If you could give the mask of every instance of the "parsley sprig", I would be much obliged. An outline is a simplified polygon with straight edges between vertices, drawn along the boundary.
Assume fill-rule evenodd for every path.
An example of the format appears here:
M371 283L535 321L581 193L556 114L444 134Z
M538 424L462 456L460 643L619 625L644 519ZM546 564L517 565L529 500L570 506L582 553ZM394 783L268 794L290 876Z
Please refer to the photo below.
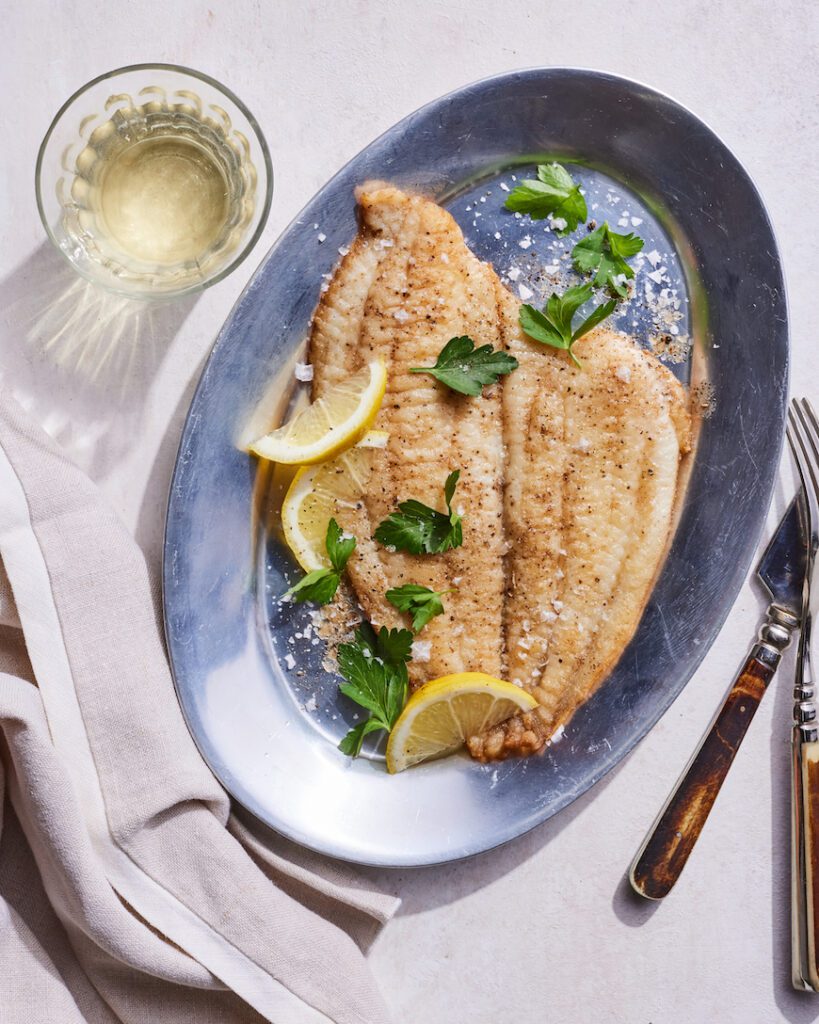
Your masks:
M497 351L489 344L476 348L473 340L467 336L460 336L450 339L439 354L435 365L431 367L412 367L409 372L430 374L452 390L468 396L478 396L485 385L494 384L500 376L509 373L519 366L515 358L502 351Z
M326 604L333 600L339 585L341 576L356 545L355 537L344 535L336 520L332 517L328 523L325 540L325 546L332 568L323 568L309 572L296 584L287 591L284 597L291 597L297 602L310 601L320 605Z
M572 250L572 256L576 269L585 273L596 272L593 281L596 286L608 288L612 293L625 298L628 293L626 279L634 278L634 269L625 261L643 249L644 241L634 233L619 234L611 230L606 221L601 226L577 243Z
M612 299L594 309L591 314L573 330L572 322L579 308L593 296L592 284L570 287L561 297L553 292L542 312L529 305L522 305L519 312L519 323L524 332L532 339L555 348L567 351L577 366L581 366L572 349L575 342L609 316L616 307L616 300Z
M339 744L339 749L344 753L354 757L359 755L365 736L380 729L389 733L406 703L408 688L407 662L411 659L412 633L408 630L388 629L383 626L377 634L369 623L362 622L352 642L340 644L337 653L339 669L345 680L339 687L342 693L369 712L368 718L350 730Z
M434 617L443 613L444 609L442 597L453 590L436 591L422 585L410 583L386 591L386 598L398 610L412 615L412 629L416 634Z
M542 220L551 215L553 218L566 220L566 227L557 233L562 235L575 230L580 222L585 222L588 214L585 199L580 191L580 187L562 165L555 163L537 165L537 179L525 179L511 192L506 201L505 207L515 212L526 213L534 220Z
M462 544L462 516L453 511L451 504L461 470L455 470L448 475L444 487L444 494L448 513L440 512L414 499L399 503L397 512L392 513L376 527L374 536L381 544L414 554L439 554Z

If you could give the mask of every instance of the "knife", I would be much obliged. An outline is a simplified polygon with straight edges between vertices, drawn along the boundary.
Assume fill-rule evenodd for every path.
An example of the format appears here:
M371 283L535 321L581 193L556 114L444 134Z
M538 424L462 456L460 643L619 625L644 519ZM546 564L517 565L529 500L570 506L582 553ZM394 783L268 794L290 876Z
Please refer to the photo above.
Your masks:
M748 727L785 650L802 619L803 591L807 565L807 515L801 494L791 503L757 566L756 575L772 600L754 643L725 700L639 850L630 868L629 879L636 893L656 901L667 895L680 875L700 834ZM815 767L819 772L818 757Z

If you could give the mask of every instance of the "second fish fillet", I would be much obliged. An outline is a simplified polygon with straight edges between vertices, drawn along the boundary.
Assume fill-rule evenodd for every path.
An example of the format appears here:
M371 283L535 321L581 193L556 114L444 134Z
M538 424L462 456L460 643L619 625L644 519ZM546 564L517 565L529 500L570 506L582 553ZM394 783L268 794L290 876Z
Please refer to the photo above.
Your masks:
M504 614L508 677L536 696L541 707L469 740L470 753L482 761L536 752L606 678L636 630L664 552L672 519L680 458L690 448L690 425L683 387L659 361L622 334L600 327L573 346L583 369L576 367L563 353L529 340L517 323L518 303L510 297L505 304L505 341L521 365L505 386L503 395L507 469L505 528L510 541L509 580Z

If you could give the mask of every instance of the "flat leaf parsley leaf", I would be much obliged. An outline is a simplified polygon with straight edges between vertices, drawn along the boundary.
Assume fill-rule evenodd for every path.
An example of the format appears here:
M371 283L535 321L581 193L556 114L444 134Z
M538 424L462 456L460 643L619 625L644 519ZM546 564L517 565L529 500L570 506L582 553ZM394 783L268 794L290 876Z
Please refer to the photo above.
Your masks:
M616 307L616 300L612 299L594 309L591 313L576 329L572 330L572 322L579 308L593 296L592 284L571 287L561 296L553 293L542 312L529 305L522 305L519 312L519 323L524 332L532 339L555 348L566 350L577 366L581 365L572 350L573 344L610 315Z
M375 539L384 545L416 554L433 554L443 552L462 545L462 517L452 510L451 503L461 470L455 470L447 477L444 488L447 513L440 512L414 499L399 503L397 512L392 513L380 523L374 534Z
M430 374L451 389L464 395L475 396L480 395L484 385L494 384L501 375L508 374L519 366L516 359L504 352L495 351L489 343L476 349L474 341L469 336L461 336L450 339L439 354L436 363L433 367L413 367L409 372Z
M625 234L618 234L612 231L607 222L573 246L572 255L575 267L582 272L595 272L594 285L607 287L614 293L623 298L628 294L626 280L634 277L634 269L625 261L640 251L644 244L643 240L633 233Z
M515 212L526 213L534 220L542 220L551 215L555 219L565 221L565 226L557 232L562 235L575 230L580 222L585 222L588 214L585 198L580 191L580 187L561 164L553 163L538 166L538 179L525 179L510 193L505 204L506 208Z
M344 753L354 757L359 754L365 737L372 732L381 730L389 732L403 709L408 694L408 675L406 663L410 658L412 634L409 630L390 630L383 626L377 634L369 623L362 623L353 642L340 644L337 651L339 670L346 681L339 686L339 690L370 713L368 718L350 730L339 744L339 749Z
M321 605L329 603L334 597L339 585L341 576L352 553L356 546L356 538L344 534L335 519L331 518L328 524L325 541L325 546L332 568L324 568L311 571L285 593L284 597L291 597L297 602L309 601Z
M387 600L399 610L412 615L412 629L417 633L434 617L443 613L444 607L441 599L443 595L452 591L435 591L422 585L410 583L387 591L386 596Z
M378 632L367 622L362 622L355 635L357 643L368 650L373 657L379 658L386 663L397 664L411 660L411 653L412 635L408 629L390 629L382 626Z

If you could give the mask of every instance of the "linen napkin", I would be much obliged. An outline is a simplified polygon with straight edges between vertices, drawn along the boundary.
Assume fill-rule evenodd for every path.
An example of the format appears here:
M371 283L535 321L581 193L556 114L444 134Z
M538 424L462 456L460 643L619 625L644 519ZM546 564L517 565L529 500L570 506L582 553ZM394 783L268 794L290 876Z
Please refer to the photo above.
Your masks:
M100 493L8 395L0 394L0 966L0 1019L6 1024L117 1024L203 1024L268 1020L280 1024L383 1024L388 1016L361 949L396 909L397 900L370 890L353 870L301 851L245 816L231 816L229 800L204 764L184 724L172 685L162 638L158 604L141 553Z

